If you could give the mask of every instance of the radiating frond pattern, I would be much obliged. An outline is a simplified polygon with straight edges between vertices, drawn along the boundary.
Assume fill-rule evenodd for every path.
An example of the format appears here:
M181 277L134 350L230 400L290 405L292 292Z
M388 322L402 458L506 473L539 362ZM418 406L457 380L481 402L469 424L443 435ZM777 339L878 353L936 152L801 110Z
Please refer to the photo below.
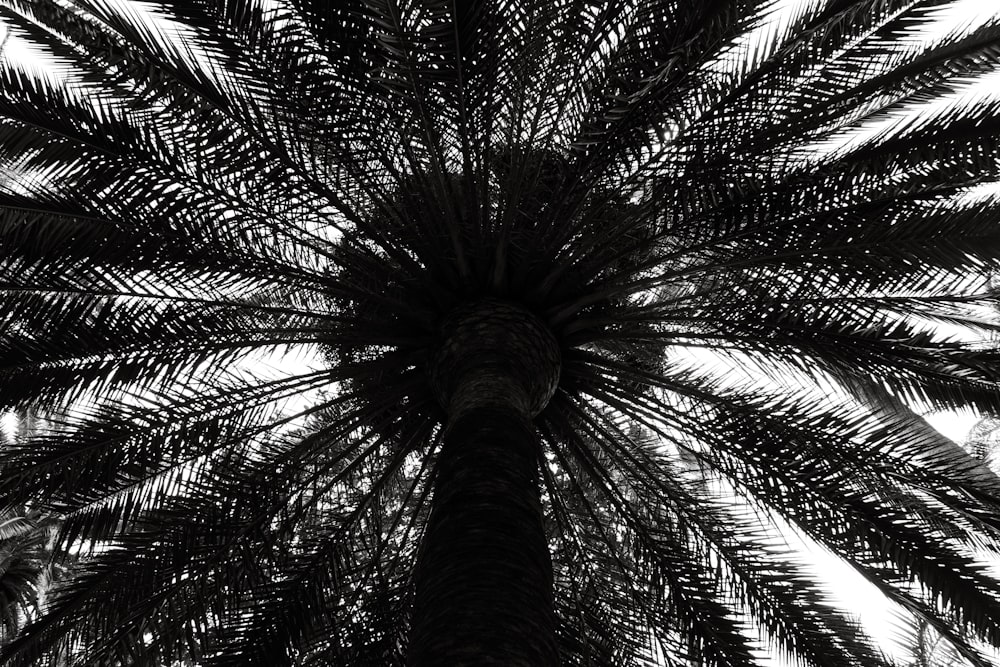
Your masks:
M51 597L46 614L0 652L7 665L38 665L72 656L78 665L389 665L405 663L413 594L412 572L427 519L444 415L429 387L427 368L449 312L486 297L517 303L540 317L556 336L563 356L559 388L535 422L543 444L542 493L553 564L560 659L567 665L758 666L770 651L797 665L841 667L891 664L775 525L836 554L978 667L1000 643L1000 584L983 561L1000 546L1000 479L918 417L923 408L1000 413L1000 354L989 341L998 327L990 278L1000 258L999 199L977 192L1000 177L1000 97L961 95L1000 66L1000 14L956 33L932 33L947 0L816 0L785 8L767 0L441 1L366 0L0 0L0 19L14 40L46 58L39 66L8 56L0 66L0 409L44 409L53 426L0 451L0 493L6 505L31 504L64 517L60 540L83 560Z

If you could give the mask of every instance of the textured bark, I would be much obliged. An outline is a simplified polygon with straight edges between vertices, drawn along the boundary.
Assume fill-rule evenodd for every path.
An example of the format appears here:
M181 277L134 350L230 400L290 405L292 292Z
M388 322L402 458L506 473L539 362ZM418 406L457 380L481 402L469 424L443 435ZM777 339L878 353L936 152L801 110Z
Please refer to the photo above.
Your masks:
M466 409L489 401L526 411L532 418L544 409L554 392L560 376L560 350L557 342L547 327L535 315L516 305L493 299L486 299L457 309L443 324L443 339L428 369L431 389L451 420L455 420Z
M544 535L538 485L539 442L526 416L495 405L467 410L448 430L438 464L433 507L416 572L416 597L409 660L411 666L502 665L512 667L550 667L558 664L552 596L552 563Z
M558 664L553 606L551 558L545 538L539 488L540 442L531 421L550 399L559 378L559 347L549 331L537 318L516 306L490 300L461 309L445 324L444 339L429 371L432 389L448 414L443 446L437 462L432 508L415 571L416 593L408 660L411 667L493 665L509 667L553 667Z

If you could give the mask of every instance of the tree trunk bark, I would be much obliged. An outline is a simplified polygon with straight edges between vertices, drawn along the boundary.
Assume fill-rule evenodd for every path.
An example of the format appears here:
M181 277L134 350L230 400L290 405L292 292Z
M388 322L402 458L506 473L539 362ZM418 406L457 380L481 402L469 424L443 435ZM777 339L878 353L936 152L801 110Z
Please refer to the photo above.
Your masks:
M539 488L540 442L532 421L549 401L558 384L561 354L556 338L542 321L520 306L488 298L459 308L443 323L441 343L428 366L430 388L448 416L442 448L437 461L432 507L414 573L416 589L408 659L410 667L454 667L492 665L507 667L554 667L558 664L551 558L545 535Z
M483 665L502 665L506 667L553 667L558 664L552 596L552 563L544 533L538 483L540 454L540 442L521 401L504 402L500 397L507 391L491 392L494 398L464 410L449 422L437 466L432 509L415 572L416 594L408 662L413 667Z

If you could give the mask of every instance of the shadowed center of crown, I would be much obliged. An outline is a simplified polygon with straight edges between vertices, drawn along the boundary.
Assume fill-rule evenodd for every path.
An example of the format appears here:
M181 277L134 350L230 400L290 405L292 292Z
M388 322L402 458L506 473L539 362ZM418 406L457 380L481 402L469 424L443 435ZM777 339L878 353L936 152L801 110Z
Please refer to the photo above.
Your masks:
M430 385L436 399L452 419L469 407L497 402L516 405L528 417L537 416L549 402L559 382L561 358L558 342L547 325L534 314L517 304L489 298L467 304L456 309L444 319L440 328L441 344L431 356L429 371Z

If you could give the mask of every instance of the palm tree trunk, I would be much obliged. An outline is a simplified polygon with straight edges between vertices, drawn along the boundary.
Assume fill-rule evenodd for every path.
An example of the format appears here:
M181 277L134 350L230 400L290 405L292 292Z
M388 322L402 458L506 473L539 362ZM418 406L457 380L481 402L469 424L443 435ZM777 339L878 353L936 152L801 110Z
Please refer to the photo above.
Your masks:
M412 666L492 665L546 667L557 665L552 590L552 564L543 529L538 483L539 444L530 423L516 412L493 406L468 411L449 428L438 463L433 506L416 572L416 598L409 661Z
M437 461L432 508L415 570L416 591L408 660L410 667L493 665L508 667L553 667L558 664L553 603L551 558L545 535L539 487L540 441L531 420L550 399L558 378L558 349L552 336L532 316L504 304L489 301L460 316L435 366L439 398L448 415L442 448Z

